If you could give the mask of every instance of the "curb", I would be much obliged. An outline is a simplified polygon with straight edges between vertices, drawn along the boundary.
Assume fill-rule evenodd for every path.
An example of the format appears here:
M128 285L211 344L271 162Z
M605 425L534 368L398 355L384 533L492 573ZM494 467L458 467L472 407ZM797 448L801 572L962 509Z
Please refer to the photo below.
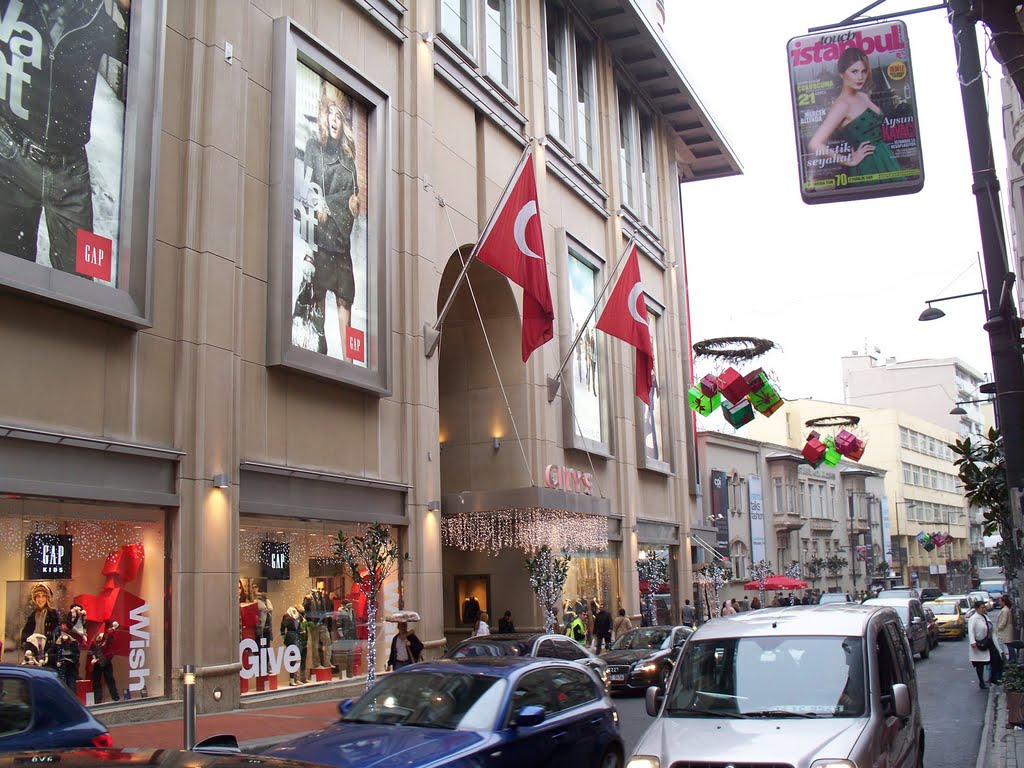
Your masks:
M986 708L981 736L978 756L976 761L975 768L986 768L988 763L988 754L992 733L993 724L995 719L997 692L997 686L991 684Z

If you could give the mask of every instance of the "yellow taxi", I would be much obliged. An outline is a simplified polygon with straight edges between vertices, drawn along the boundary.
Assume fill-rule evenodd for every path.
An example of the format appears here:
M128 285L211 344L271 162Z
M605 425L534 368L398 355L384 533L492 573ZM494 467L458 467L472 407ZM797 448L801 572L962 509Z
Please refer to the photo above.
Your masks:
M928 606L934 613L938 628L940 638L949 638L962 639L968 635L967 619L962 615L961 608L958 602L952 601L945 601L941 600L928 601Z

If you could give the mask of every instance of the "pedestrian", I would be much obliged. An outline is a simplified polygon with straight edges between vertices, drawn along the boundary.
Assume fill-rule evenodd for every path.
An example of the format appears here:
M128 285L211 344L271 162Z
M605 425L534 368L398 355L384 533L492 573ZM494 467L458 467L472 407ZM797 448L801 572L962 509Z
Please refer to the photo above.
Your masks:
M420 661L423 644L413 631L409 630L408 623L401 621L397 623L398 632L393 639L387 666L396 671L406 666Z
M1007 657L1010 663L1015 663L1017 659L1017 647L1009 644L1017 640L1012 613L1012 599L1005 594L1000 597L1000 610L995 629L995 633L1001 645L1007 649Z
M504 634L515 633L515 628L511 612L507 609L499 621L498 632Z
M788 597L786 602L789 606L793 606L797 604L795 596L793 592L789 592Z
M586 637L585 644L588 648L592 647L594 635L594 625L595 617L593 612L589 611L583 613L582 618L585 624L586 630Z
M761 609L762 605L759 596L754 596L751 601L750 608L752 611Z
M612 631L612 618L610 613L606 609L605 604L600 604L596 615L594 621L595 652L600 655L603 647L610 646L612 639L611 635Z
M568 623L568 627L565 634L577 642L582 645L586 642L586 627L581 617L577 615L567 614L567 621L569 616L572 616L571 622Z
M727 600L722 603L721 614L722 616L735 615L737 612L732 605L731 601Z
M490 635L490 629L488 623L489 617L486 612L481 612L473 630L472 636L477 637Z
M998 650L994 653L993 630L991 623L986 615L988 609L987 602L982 600L978 600L974 602L975 613L971 618L969 624L969 659L975 669L980 689L988 688L985 681L984 671L986 664L992 664L991 682L996 683L1001 681L1002 665Z
M751 609L751 605L749 600L746 594L740 602L737 609L740 612L746 612Z
M696 612L689 599L686 599L682 611L682 624L693 629L696 621Z
M632 629L632 624L624 609L620 608L618 612L618 616L614 619L613 627L614 639L616 640L624 634Z

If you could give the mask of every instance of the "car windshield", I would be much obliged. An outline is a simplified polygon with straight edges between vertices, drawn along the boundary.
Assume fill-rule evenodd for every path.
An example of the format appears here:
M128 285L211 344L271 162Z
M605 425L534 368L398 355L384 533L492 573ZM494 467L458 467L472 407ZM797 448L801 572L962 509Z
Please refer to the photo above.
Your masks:
M645 650L661 648L671 634L669 630L659 629L637 629L628 632L616 640L611 646L611 650Z
M937 615L953 615L957 613L957 605L953 603L948 603L934 602L930 605L930 609Z
M835 602L846 602L847 600L845 593L827 593L822 595L819 602L823 604Z
M775 717L858 717L864 714L866 705L863 642L861 638L838 636L771 636L764 637L729 638L694 642L692 637L686 646L667 696L664 714L669 717L714 717L737 718Z
M356 702L342 718L343 722L369 723L465 730L489 730L493 728L505 697L507 681L499 677L451 672L426 671L410 672L387 676Z
M513 656L530 656L530 644L522 640L505 639L501 640L485 640L481 639L463 643L453 650L449 657L454 658L475 657L486 656L490 657Z

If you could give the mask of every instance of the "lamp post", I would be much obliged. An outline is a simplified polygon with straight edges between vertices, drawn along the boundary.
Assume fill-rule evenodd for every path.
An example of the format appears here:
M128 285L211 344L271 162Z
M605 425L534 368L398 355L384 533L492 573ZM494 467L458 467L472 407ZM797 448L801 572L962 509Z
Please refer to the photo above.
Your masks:
M908 581L906 573L906 564L904 556L904 549L901 542L900 519L899 507L912 508L916 506L916 501L905 501L895 501L896 513L897 547L900 563L900 572L901 584L906 584Z
M925 322L939 319L945 316L945 313L940 309L930 306L934 303L958 299L971 296L982 295L985 303L986 313L988 310L987 290L981 290L979 291L932 299L926 301L927 307L919 316L919 321Z

